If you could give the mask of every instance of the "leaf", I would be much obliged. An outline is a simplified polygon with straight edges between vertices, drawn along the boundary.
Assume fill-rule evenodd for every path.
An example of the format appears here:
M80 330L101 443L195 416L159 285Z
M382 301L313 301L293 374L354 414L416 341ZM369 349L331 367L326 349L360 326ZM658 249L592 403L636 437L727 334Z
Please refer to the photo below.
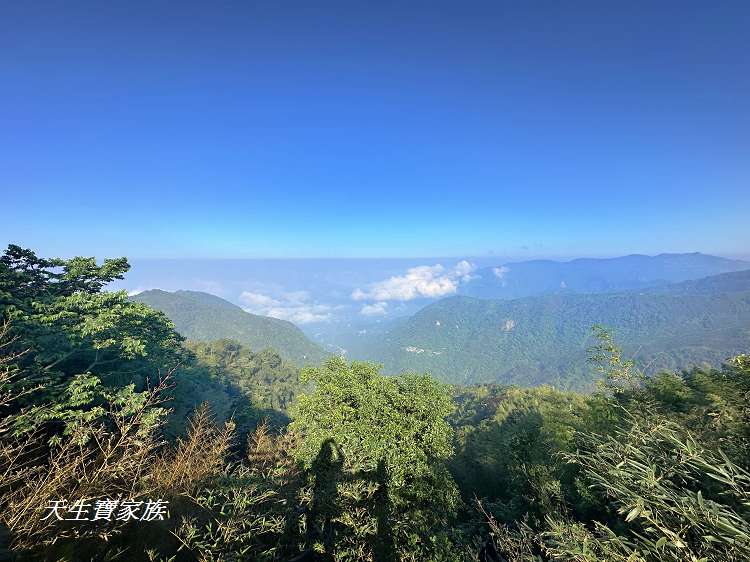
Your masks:
M638 505L633 508L630 511L625 518L626 522L630 522L636 518L641 512L643 507Z

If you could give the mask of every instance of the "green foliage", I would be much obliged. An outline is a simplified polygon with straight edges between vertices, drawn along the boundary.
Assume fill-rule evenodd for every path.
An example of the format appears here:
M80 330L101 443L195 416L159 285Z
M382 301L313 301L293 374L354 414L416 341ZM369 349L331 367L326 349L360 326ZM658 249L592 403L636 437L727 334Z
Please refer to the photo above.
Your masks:
M288 412L294 399L304 388L299 379L299 369L283 359L271 349L253 353L248 347L230 340L221 340L213 342L185 342L189 357L177 373L171 406L174 412L169 421L168 430L173 436L184 433L185 421L192 411L203 402L207 402L217 417L223 421L233 416L238 426L238 433L243 437L264 419L274 426L281 426L288 422Z
M159 400L166 384L159 378L181 358L180 338L162 314L126 300L125 293L101 293L102 287L128 270L126 259L107 260L100 266L91 258L75 258L68 260L38 258L33 252L11 245L0 260L0 395L3 408L0 423L0 507L2 523L13 532L12 543L17 547L52 543L66 537L107 537L119 529L56 528L38 514L50 500L64 498L72 502L110 494L137 497L148 488L143 476L161 442L157 432L165 411Z
M630 390L635 390L644 382L645 378L635 367L635 362L631 359L623 359L622 350L615 345L611 332L602 326L596 324L592 329L596 344L588 350L589 354L589 362L594 364L597 371L601 377L597 382L600 389L608 393L616 394Z
M587 482L622 519L609 526L621 528L617 542L622 561L631 556L663 561L708 560L747 560L750 555L750 473L734 463L719 450L713 451L698 444L695 438L673 422L649 417L642 419L635 417L629 427L605 436L593 434L581 436L580 449L567 455L567 460L583 469ZM554 543L551 553L563 553L570 548L559 536L559 531L547 533L545 539ZM604 549L614 539L605 537L602 541Z
M333 438L353 465L363 469L374 469L380 460L385 460L393 478L400 483L409 476L417 476L430 471L432 460L445 460L451 455L450 428L444 419L453 409L446 389L426 375L407 375L401 378L385 377L379 374L379 368L372 364L359 362L347 363L341 358L331 358L322 367L303 369L302 378L316 383L313 394L301 396L296 410L292 427L306 436L299 457L309 465L317 455L325 441Z
M311 472L314 484L310 519L315 528L308 527L309 538L328 555L342 560L363 559L369 550L378 559L407 558L421 552L425 556L433 551L457 505L457 493L452 479L444 466L451 454L451 430L445 419L453 407L446 389L425 375L411 375L395 378L380 376L378 366L359 362L348 363L340 358L332 358L319 368L307 368L302 375L315 383L315 392L300 397L291 428L302 436L296 455Z
M101 292L101 288L113 279L120 278L129 267L125 259L107 260L99 267L92 258L75 258L68 260L38 258L33 252L11 245L0 260L0 316L11 323L12 343L8 352L24 351L16 366L24 374L15 381L18 391L36 389L16 402L16 407L30 406L15 426L17 431L30 431L53 420L64 421L66 417L78 415L89 401L89 391L99 383L116 388L132 384L141 388L158 380L158 372L165 373L178 364L182 355L180 339L164 315L140 304L129 302L123 292L111 293Z
M623 396L622 401L625 406L640 402L652 413L667 417L697 436L701 442L713 448L720 448L734 460L744 467L750 467L750 362L747 355L740 355L733 358L719 369L694 369L679 374L665 372L645 381L642 389Z
M11 545L18 550L48 546L65 539L71 538L82 541L96 538L106 540L112 535L122 531L125 526L122 522L99 528L56 525L56 521L42 518L39 512L52 501L63 498L72 503L96 497L140 497L148 491L148 479L144 477L160 444L157 431L165 411L160 405L160 395L165 385L141 392L134 392L133 384L116 389L102 387L100 380L92 375L77 375L68 382L61 402L49 402L38 396L30 408L18 410L14 407L18 397L10 383L13 378L24 378L24 370L17 364L23 355L9 351L18 336L9 336L9 324L0 327L0 403L4 414L0 420L0 524L11 531ZM23 418L35 419L40 430L33 432L18 431Z
M304 479L291 455L294 440L288 435L273 435L266 425L260 425L249 437L247 457L240 463L230 463L203 484L191 497L200 510L194 510L182 516L175 533L181 544L180 551L192 553L198 560L290 560L303 545L300 531L304 525L304 517L297 507L305 501Z
M14 435L26 433L41 425L57 422L62 428L60 432L51 436L49 440L49 445L59 445L63 438L73 438L76 444L83 445L94 437L93 432L101 428L95 422L105 419L110 414L112 409L116 408L120 416L131 416L143 409L152 396L151 390L136 392L134 383L118 388L107 388L102 386L100 379L91 374L74 375L55 403L42 402L34 404L14 416L13 431ZM142 433L150 431L167 412L165 408L153 407L143 414L143 427L138 430Z
M559 453L574 451L576 431L584 430L588 422L589 409L587 398L579 394L558 391L549 387L522 389L511 387L481 386L461 389L456 397L462 408L450 419L456 428L456 455L451 461L450 466L465 499L470 502L474 497L484 498L488 509L503 523L531 518L538 523L547 514L560 508L564 502L579 502L575 481L576 471L558 461ZM477 419L475 412L479 409L486 409L481 419Z
M299 369L284 361L276 352L267 349L259 352L253 352L245 346L229 340L221 340L210 343L197 343L189 342L187 346L201 366L207 369L211 376L218 377L234 385L251 400L255 407L284 412L288 411L297 394L304 388L299 379Z
M102 266L98 266L93 258L76 257L69 260L40 258L31 250L10 244L0 260L0 270L4 274L0 281L0 286L3 296L4 305L13 304L23 307L34 301L47 300L70 295L78 292L97 293L108 283L116 279L122 279L129 266L125 258L111 259L105 260Z
M562 502L535 513L544 498L534 497L525 510L508 516L507 511L494 509L491 495L486 503L489 508L488 519L495 547L513 561L552 560L590 562L597 560L629 561L697 560L738 561L750 557L750 474L748 470L747 439L749 423L747 400L750 395L750 367L746 356L738 356L719 370L695 370L681 374L663 373L650 379L627 378L632 364L624 360L608 334L600 332L600 345L591 351L607 377L600 394L586 397L573 438L544 464L549 470L569 471L573 479L559 478ZM526 459L518 459L503 468L503 474L528 467ZM530 487L535 483L533 472L520 478ZM498 451L514 451L505 444L498 444Z

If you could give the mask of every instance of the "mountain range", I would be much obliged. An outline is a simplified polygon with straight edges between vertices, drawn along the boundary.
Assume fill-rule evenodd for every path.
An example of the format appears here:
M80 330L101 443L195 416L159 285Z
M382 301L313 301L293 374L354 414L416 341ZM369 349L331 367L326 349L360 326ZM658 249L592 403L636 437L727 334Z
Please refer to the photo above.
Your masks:
M478 298L511 299L542 294L601 293L637 290L724 273L749 269L750 262L697 253L661 254L655 256L633 255L603 259L587 258L568 261L536 260L511 263L479 269L475 272L472 280L460 287L459 294Z
M477 271L472 280L461 286L461 294L430 303L410 316L388 319L366 327L358 326L340 338L349 358L383 362L386 372L421 371L451 383L495 382L524 385L551 384L563 388L591 388L592 368L586 362L593 324L601 324L613 330L616 341L648 374L663 369L681 369L700 364L719 365L725 358L750 348L750 263L695 253L648 256L634 255L610 259L581 259L568 262L539 261L519 262ZM298 365L320 362L328 354L291 322L249 313L222 298L202 292L149 290L131 298L165 312L182 335L193 341L235 340L255 350L271 348Z
M718 365L726 358L750 348L750 269L636 291L590 294L552 294L508 300L484 299L460 296L447 298L427 306L414 315L394 324L389 330L361 343L354 353L366 359L382 362L390 373L408 370L425 371L450 383L498 382L531 385L549 383L566 388L585 388L591 384L591 370L587 363L587 349L592 345L591 326L600 324L612 329L617 342L648 374L663 369L680 369L702 364Z

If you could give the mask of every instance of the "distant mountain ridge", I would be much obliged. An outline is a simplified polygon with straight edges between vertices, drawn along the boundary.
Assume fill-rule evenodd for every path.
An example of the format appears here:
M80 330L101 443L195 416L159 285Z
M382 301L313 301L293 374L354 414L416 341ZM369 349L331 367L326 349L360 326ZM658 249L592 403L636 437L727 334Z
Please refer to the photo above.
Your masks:
M657 294L690 295L691 294L710 294L714 293L743 291L750 288L750 269L740 271L716 275L699 279L695 279L667 285L649 288L646 292Z
M483 268L475 272L475 278L461 287L458 294L482 298L495 298L510 299L545 294L600 293L638 290L725 273L750 269L750 262L725 258L698 253L681 254L662 254L651 256L636 254L606 259L583 258L565 262L546 260L537 260L508 263L494 267Z
M509 300L490 300L459 296L444 299L428 306L368 344L364 358L382 362L391 373L406 370L426 371L443 380L453 383L496 382L529 385L548 383L561 387L585 388L591 385L591 371L586 362L588 348L593 344L590 335L591 325L602 324L613 329L618 344L648 372L664 369L680 369L704 363L718 366L725 358L750 349L750 271L740 271L638 291L594 294L555 294Z
M129 298L159 310L166 314L175 325L176 330L187 339L202 342L207 342L223 339L230 339L246 345L254 352L271 347L283 357L299 365L310 363L318 363L327 355L320 347L309 340L297 326L287 321L248 313L241 308L219 297L204 292L179 290L175 292L171 292L155 289L142 292Z

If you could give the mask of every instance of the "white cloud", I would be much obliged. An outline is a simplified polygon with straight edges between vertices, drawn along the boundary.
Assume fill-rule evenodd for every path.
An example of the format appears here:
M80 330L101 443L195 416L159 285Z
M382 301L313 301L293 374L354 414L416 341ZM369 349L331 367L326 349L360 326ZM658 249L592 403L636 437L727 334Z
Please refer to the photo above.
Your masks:
M127 294L129 297L134 296L146 291L150 290L159 289L156 287L143 287L142 286L132 289L127 289Z
M505 266L501 266L499 267L494 267L492 270L494 274L497 278L502 279L503 279L504 275L510 271L510 268Z
M304 305L268 308L265 315L299 324L304 324L320 322L328 322L331 318L330 308L326 305Z
M446 269L440 264L419 266L408 269L404 275L396 276L371 284L367 290L358 288L354 290L351 296L354 300L392 301L391 300L407 301L417 298L435 298L455 293L460 283L465 282L471 279L475 266L467 261L460 261L454 268Z
M250 307L271 307L281 304L277 301L269 296L258 293L247 291L243 291L240 296L239 300Z
M297 324L305 324L319 322L330 321L332 306L309 302L309 294L304 291L299 291L284 293L281 297L276 298L260 293L243 290L238 299L245 305L244 309L248 312L290 321Z
M502 287L506 287L507 282L505 276L510 270L510 268L505 266L498 267L494 267L492 270L494 274L500 281Z
M472 274L476 267L472 264L466 260L462 260L455 266L454 271L455 273L462 282L467 282L473 278Z
M371 316L386 315L388 303L386 302L377 302L373 304L366 304L360 309L360 314L367 316Z

